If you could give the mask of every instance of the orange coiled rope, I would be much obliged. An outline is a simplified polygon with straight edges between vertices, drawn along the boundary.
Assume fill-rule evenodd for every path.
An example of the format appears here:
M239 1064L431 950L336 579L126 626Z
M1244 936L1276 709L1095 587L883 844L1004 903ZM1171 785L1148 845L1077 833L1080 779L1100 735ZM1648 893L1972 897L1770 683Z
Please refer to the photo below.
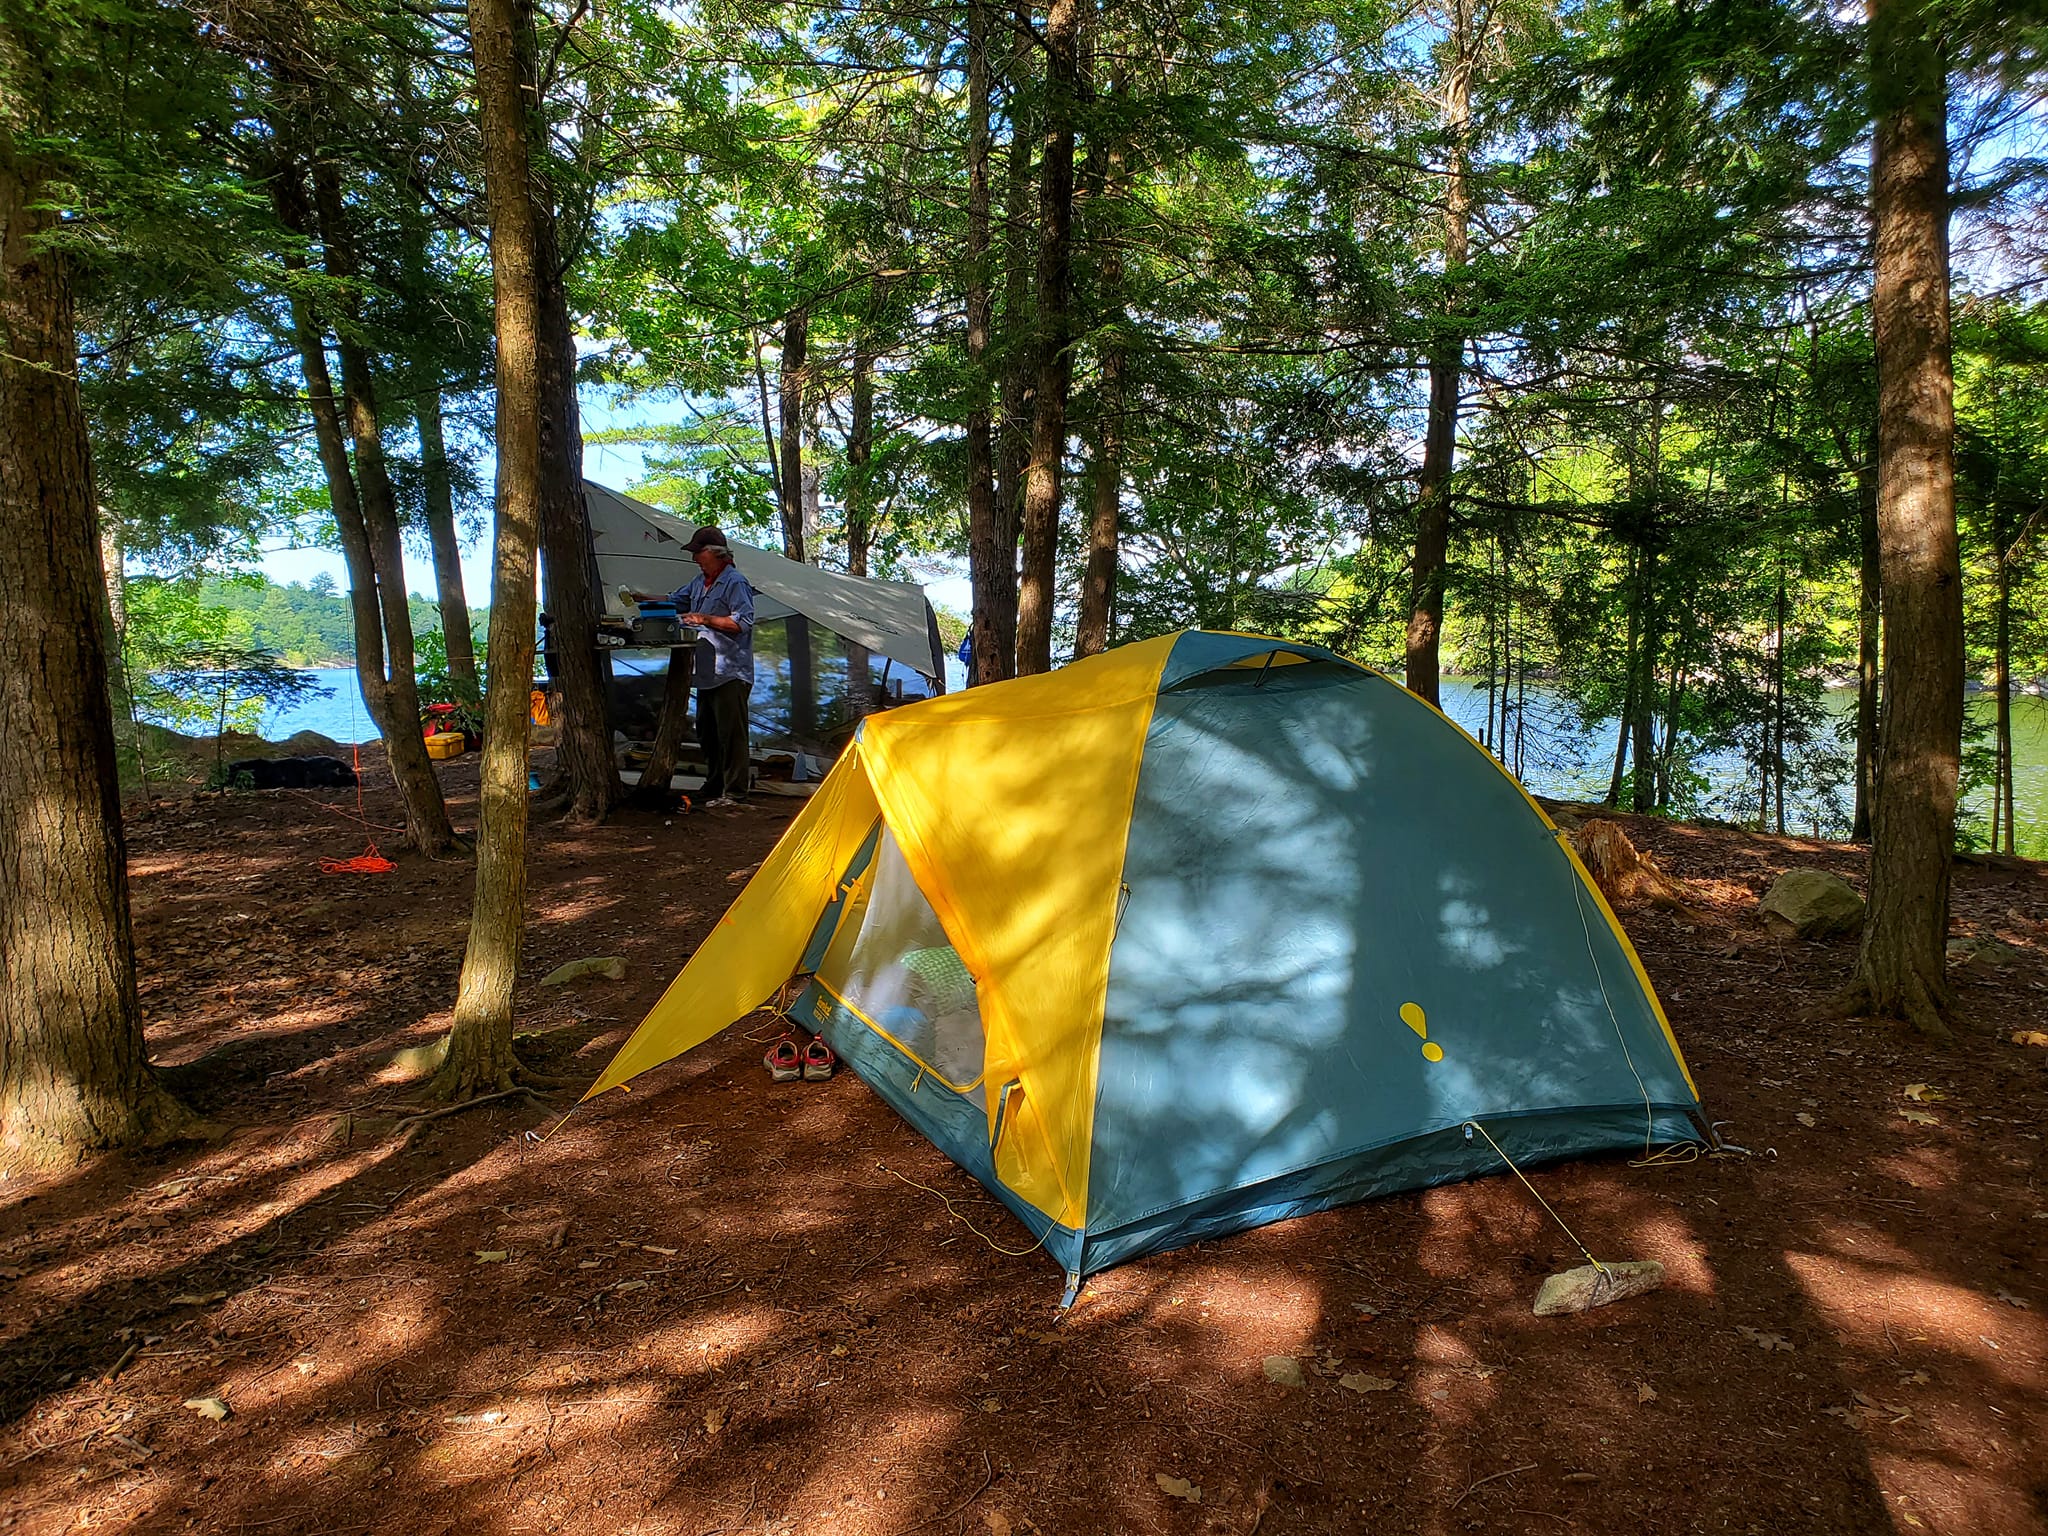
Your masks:
M320 872L327 875L386 873L397 868L393 862L382 856L372 838L362 855L346 859L322 859L319 864ZM351 746L353 765L355 770L358 806L356 819L366 827L370 826L364 814L361 780L360 743Z
M394 863L381 855L373 841L368 844L364 854L348 859L321 859L319 868L323 874L378 873L390 872L396 868Z

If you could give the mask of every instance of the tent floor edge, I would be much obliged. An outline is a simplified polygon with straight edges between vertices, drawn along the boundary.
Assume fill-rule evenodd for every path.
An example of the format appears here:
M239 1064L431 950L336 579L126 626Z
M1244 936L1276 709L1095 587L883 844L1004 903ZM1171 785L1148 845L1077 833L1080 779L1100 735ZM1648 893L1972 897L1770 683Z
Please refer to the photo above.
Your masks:
M1466 1137L1461 1122L1232 1190L1220 1192L1085 1234L1079 1268L1085 1277L1141 1257L1331 1209L1489 1175L1514 1178L1487 1144ZM1633 1105L1531 1112L1487 1117L1486 1124L1516 1163L1526 1169L1609 1153L1642 1153L1645 1141L1645 1106ZM1692 1104L1656 1105L1650 1130L1657 1145L1695 1141Z

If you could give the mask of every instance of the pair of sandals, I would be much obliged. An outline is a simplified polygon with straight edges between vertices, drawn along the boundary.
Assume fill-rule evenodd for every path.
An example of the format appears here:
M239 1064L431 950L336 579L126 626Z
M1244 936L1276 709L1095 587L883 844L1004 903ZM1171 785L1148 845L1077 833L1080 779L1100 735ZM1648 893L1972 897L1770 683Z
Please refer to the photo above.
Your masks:
M813 1036L800 1050L793 1035L785 1034L770 1046L763 1059L772 1081L778 1083L798 1080L825 1081L833 1076L837 1066L837 1056L822 1037Z

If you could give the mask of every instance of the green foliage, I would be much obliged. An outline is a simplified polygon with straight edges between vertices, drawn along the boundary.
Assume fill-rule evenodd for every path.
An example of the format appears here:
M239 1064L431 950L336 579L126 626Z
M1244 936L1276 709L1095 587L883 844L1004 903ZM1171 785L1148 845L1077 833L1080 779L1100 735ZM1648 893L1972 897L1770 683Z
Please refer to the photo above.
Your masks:
M188 733L256 732L265 709L296 702L318 691L318 683L252 639L253 629L245 614L209 600L203 582L147 579L130 584L122 660L135 717L173 726Z
M1429 366L1450 350L1461 364L1444 657L1487 690L1483 739L1517 772L1553 768L1641 808L1840 829L1847 772L1839 684L1856 673L1860 543L1876 443L1866 215L1870 89L1859 13L1774 0L1191 5L1093 6L1079 123L1073 326L1058 620L1069 628L1105 429L1123 437L1114 641L1196 624L1303 635L1380 666L1399 665L1407 624ZM640 424L590 436L641 455L639 495L759 542L776 543L784 345L799 313L810 336L799 431L824 562L843 565L863 525L868 569L895 576L965 554L966 426L972 402L996 400L999 457L1015 466L1041 339L1034 299L1045 86L1042 36L992 7L990 336L979 368L968 359L966 16L952 7L538 5L540 188L553 204L584 378ZM451 501L475 524L489 433L489 280L463 40L434 9L184 10L111 0L0 1L49 66L35 148L58 167L66 252L78 263L83 377L110 531L155 571L243 564L264 538L333 543L325 475L312 452L293 306L372 360L394 483L416 529L438 482L416 423L430 395L446 405ZM2042 6L1947 0L1963 288L1957 311L1958 470L1972 672L2016 684L2048 674L2040 509L2048 494L2048 308L2020 278L2040 262ZM196 590L233 643L305 665L352 652L348 603L335 591L209 582ZM271 202L281 169L331 172L357 271L323 271L327 241L289 233ZM428 603L413 600L425 697L457 704ZM1554 714L1591 740L1582 763L1538 763L1534 724ZM855 374L873 384L872 438L854 443ZM1463 259L1452 257L1452 172L1469 213Z
M130 590L144 592L189 587L192 602L213 614L254 646L274 653L295 668L346 666L353 661L354 635L350 602L323 573L308 584L278 584L257 576L207 577L185 584L146 578L133 583ZM422 636L439 626L438 608L432 600L416 595L408 599L415 633Z
M454 712L450 722L455 728L480 736L483 726L483 689L487 684L486 623L472 628L472 641L477 667L477 682L473 685L455 676L449 667L445 634L439 627L417 630L415 675L421 708L444 705L451 706Z

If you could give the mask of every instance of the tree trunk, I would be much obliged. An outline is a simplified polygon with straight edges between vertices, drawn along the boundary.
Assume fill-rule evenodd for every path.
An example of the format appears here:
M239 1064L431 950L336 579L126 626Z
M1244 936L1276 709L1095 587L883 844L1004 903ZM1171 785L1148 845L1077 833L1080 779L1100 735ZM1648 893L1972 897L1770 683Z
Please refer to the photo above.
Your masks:
M815 388L806 388L803 413L803 442L804 450L800 483L803 543L810 563L820 564L822 555L822 453L819 422L822 390Z
M757 402L765 447L767 476L780 518L783 502L779 464L779 452L771 412L761 333L758 329L750 328L751 347L757 388Z
M1781 554L1777 582L1773 652L1772 707L1772 772L1774 796L1775 829L1779 835L1785 834L1786 720L1785 693L1785 644L1787 613L1787 582Z
M146 1058L137 994L103 617L107 576L98 549L96 496L80 394L72 299L62 257L43 246L55 226L37 165L16 150L22 100L0 98L0 705L7 726L0 736L0 904L0 1161L48 1165L92 1149L166 1141L196 1125L155 1079ZM7 24L0 22L0 66L14 79L35 67Z
M803 530L802 477L803 407L807 376L808 311L798 307L785 317L780 376L780 467L778 487L784 549L786 557L800 562L807 559Z
M1052 0L1046 21L1047 80L1040 206L1037 300L1037 394L1034 407L1030 462L1026 468L1022 522L1023 549L1017 624L1017 670L1020 675L1050 671L1056 558L1061 506L1067 399L1071 372L1071 248L1076 120L1079 90L1079 38L1084 0Z
M988 368L992 307L988 254L990 247L990 76L988 58L988 0L967 0L968 174L967 244L965 268L966 350L969 394L965 424L973 672L968 684L996 681L1008 674L1012 660L998 624L1006 587L1014 594L1015 552L999 540Z
M104 506L97 509L99 551L105 576L101 614L117 752L132 752L144 800L148 795L146 762L127 672L125 648L127 622L124 539L119 517Z
M416 404L416 421L421 445L424 510L430 538L447 663L458 694L473 703L480 699L480 686L453 507L452 480L444 437L440 390L423 392Z
M874 357L865 327L856 342L852 367L849 428L846 445L847 475L844 505L847 568L850 575L867 577L875 521L871 472L874 432ZM856 719L872 708L871 653L864 645L847 640L847 684L849 713ZM886 290L878 280L874 308L882 308Z
M1090 476L1091 511L1078 617L1075 656L1097 655L1108 648L1112 627L1120 548L1121 475L1123 454L1123 385L1125 354L1121 340L1106 340L1102 354L1096 441Z
M675 802L671 784L689 722L691 648L679 646L670 650L664 682L663 698L655 736L637 788L631 798L648 809L667 810Z
M541 284L533 206L527 189L532 166L529 124L521 94L515 0L468 0L490 226L496 336L496 523L477 872L470 930L446 1058L432 1088L441 1097L464 1098L510 1087L518 1066L512 1047L512 1003L523 931L528 810L527 730L534 643L536 558L542 500Z
M1627 765L1632 723L1638 705L1637 694L1638 669L1636 662L1640 616L1640 567L1645 558L1644 552L1639 548L1632 551L1629 604L1623 656L1624 668L1624 692L1618 724L1617 739L1610 781L1602 803L1609 807L1618 807Z
M403 561L402 536L397 503L383 452L380 415L369 355L355 333L360 303L352 288L357 270L337 172L331 162L316 162L313 174L314 203L328 275L344 295L336 337L342 368L343 401L354 457L361 518L368 540L382 630L385 674L381 681L390 728L384 737L388 761L404 805L408 842L421 853L439 857L459 846L422 733L415 670L414 642Z
M1857 966L1857 986L1874 1013L1906 1019L1927 1035L1948 1037L1944 1016L1952 1000L1945 962L1963 703L1962 604L1953 472L1953 382L1950 336L1945 60L1923 10L1902 0L1869 0L1868 42L1876 123L1871 178L1875 271L1873 314L1879 379L1878 518L1885 646L1885 674L1868 910Z
M1471 0L1453 0L1449 41L1451 51L1442 110L1451 152L1445 195L1444 270L1446 305L1428 363L1429 387L1423 458L1418 481L1418 522L1413 569L1411 611L1406 633L1405 685L1431 705L1439 703L1440 647L1451 517L1450 479L1454 463L1465 339L1457 319L1455 289L1469 255L1470 190L1467 167L1471 78L1476 61Z
M1033 12L1029 0L1016 0L1012 29L1014 44L1006 80L1011 126L1007 148L1003 254L1004 276L1000 344L1003 359L995 472L996 500L995 541L1006 563L992 587L999 656L981 675L986 682L1014 676L1016 668L1016 626L1020 595L1017 569L1025 472L1030 457L1037 359L1031 285L1034 246L1030 206L1034 184L1032 147L1038 130L1031 108L1032 74L1035 60Z
M1637 814L1648 814L1654 811L1655 769L1655 736L1654 703L1656 695L1657 660L1660 641L1655 585L1655 552L1646 549L1640 565L1640 592L1641 616L1636 628L1638 636L1632 752L1631 807Z
M453 500L453 484L444 431L441 391L438 385L421 391L412 406L420 446L423 508L433 560L444 652L454 692L460 700L475 708L481 701L481 685L461 564ZM408 302L416 333L426 331L440 278L430 263L428 214L433 168L426 154L414 154L404 163L408 198L399 211ZM412 61L401 55L394 67L395 91L406 126L398 130L422 145L429 141L419 130Z
M845 532L848 574L867 577L873 530L873 504L870 474L874 432L874 359L865 335L856 344L852 368L849 427L846 446L847 464L847 486L845 498Z
M1077 621L1075 656L1096 655L1107 649L1112 632L1120 550L1121 489L1125 431L1124 390L1126 355L1123 333L1123 264L1115 229L1100 230L1101 222L1110 216L1124 190L1124 156L1121 144L1111 144L1098 156L1091 154L1092 212L1098 247L1096 298L1102 324L1094 449L1090 467L1090 515Z
M2010 855L2014 853L2014 801L2011 696L2011 544L2002 536L1997 551L1997 574L1994 645L1995 771L1993 789L1992 848Z
M1881 572L1877 517L1877 490L1875 465L1858 468L1859 575L1858 656L1855 751L1855 799L1851 839L1862 843L1870 841L1875 802L1877 741L1880 712L1881 625Z
M537 364L541 406L541 543L560 712L557 720L556 763L568 796L567 819L582 825L600 823L623 798L606 710L605 665L597 644L600 599L583 482L583 458L575 375L576 352L554 212L543 179L536 177L533 216L540 311Z
M389 741L395 730L385 681L382 619L377 596L376 565L362 511L339 406L330 374L324 331L316 317L304 282L305 262L293 251L283 257L296 343L315 439L348 574L355 670L366 708L382 740ZM283 227L304 237L312 224L297 166L276 167L271 178L272 195Z

